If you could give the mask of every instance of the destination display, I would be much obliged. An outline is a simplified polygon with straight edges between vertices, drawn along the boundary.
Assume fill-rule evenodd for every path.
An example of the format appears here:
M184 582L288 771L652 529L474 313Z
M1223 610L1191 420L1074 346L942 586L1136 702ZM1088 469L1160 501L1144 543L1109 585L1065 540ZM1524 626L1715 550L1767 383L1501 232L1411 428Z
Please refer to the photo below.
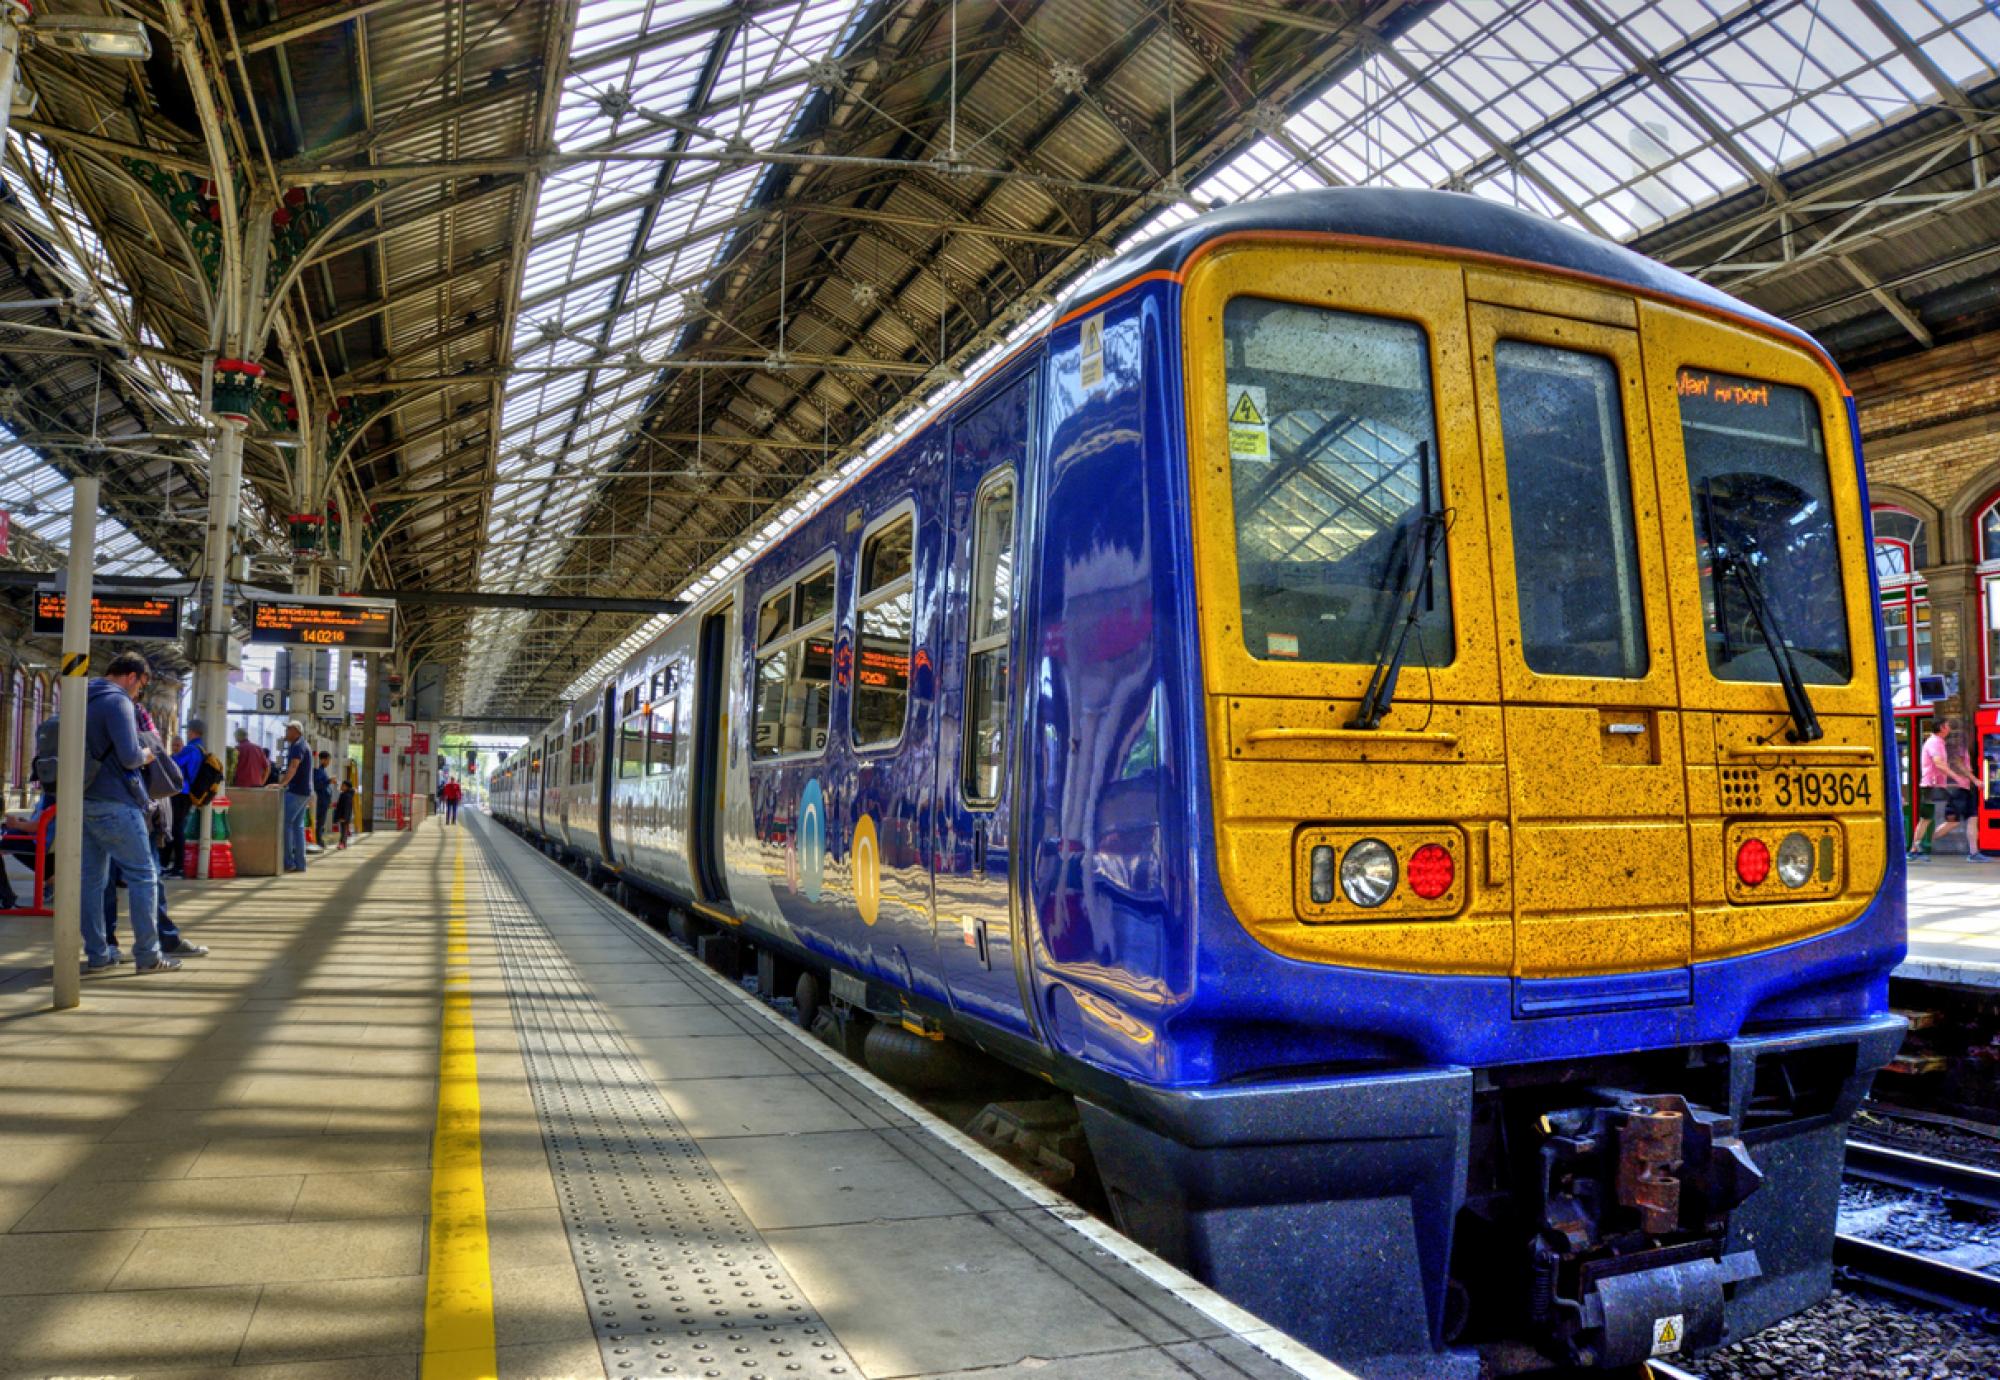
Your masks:
M350 600L261 599L249 602L251 643L330 647L367 652L393 652L395 606L391 603Z
M181 598L176 595L110 592L92 595L91 635L126 637L137 639L174 640L180 636ZM62 634L68 604L65 593L57 591L37 591L33 623L35 633Z

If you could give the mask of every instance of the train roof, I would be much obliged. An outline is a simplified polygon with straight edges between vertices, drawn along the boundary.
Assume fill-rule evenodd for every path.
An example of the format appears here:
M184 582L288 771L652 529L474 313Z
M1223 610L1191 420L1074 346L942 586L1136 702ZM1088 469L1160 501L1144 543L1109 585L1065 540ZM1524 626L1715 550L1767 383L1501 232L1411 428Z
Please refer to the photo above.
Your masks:
M1204 214L1108 261L1067 295L1058 313L1058 320L1132 279L1154 272L1180 273L1206 244L1223 237L1261 232L1339 235L1479 254L1585 275L1745 319L1806 344L1825 357L1807 332L1700 281L1614 242L1473 194L1417 189L1350 187L1297 192L1262 198Z

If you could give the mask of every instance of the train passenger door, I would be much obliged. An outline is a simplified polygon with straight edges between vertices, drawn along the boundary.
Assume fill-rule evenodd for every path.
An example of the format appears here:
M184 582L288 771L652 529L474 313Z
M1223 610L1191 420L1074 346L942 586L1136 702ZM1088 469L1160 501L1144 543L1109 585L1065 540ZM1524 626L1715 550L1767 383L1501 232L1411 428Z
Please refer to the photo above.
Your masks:
M727 897L722 855L725 764L727 753L727 631L731 607L725 604L704 617L699 634L696 671L693 778L690 800L692 871L702 900L717 904Z
M947 582L938 674L940 706L936 787L937 842L933 852L936 939L940 966L955 1008L1012 1029L1027 1029L1015 968L1017 925L1012 911L1011 726L1016 716L1011 687L1011 635L1014 628L1018 475L1027 464L1034 379L1029 374L954 428L948 478Z
M1512 834L1517 978L1558 979L1597 974L1637 974L1619 982L1522 984L1515 1003L1518 1016L1682 1003L1691 998L1691 889L1681 719L1635 308L1630 299L1560 287L1562 317L1474 301L1469 311L1488 495ZM1520 300L1502 280L1489 286L1495 298ZM1475 273L1470 295L1483 295Z
M610 785L613 773L609 750L613 742L612 729L614 722L616 677L603 691L594 718L594 773L591 779L591 787L597 803L597 826L602 854L608 865L621 868L629 860L615 849L612 826Z

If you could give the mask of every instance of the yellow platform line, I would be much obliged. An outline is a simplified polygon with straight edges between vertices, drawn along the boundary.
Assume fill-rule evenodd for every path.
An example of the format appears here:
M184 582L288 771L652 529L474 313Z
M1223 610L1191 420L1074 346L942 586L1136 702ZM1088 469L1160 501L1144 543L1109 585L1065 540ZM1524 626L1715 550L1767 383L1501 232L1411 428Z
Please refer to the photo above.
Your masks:
M422 1380L468 1380L497 1374L487 1215L483 1183L479 1087L473 1020L465 899L463 834L454 849L447 931L437 1113L432 1156L429 1243Z

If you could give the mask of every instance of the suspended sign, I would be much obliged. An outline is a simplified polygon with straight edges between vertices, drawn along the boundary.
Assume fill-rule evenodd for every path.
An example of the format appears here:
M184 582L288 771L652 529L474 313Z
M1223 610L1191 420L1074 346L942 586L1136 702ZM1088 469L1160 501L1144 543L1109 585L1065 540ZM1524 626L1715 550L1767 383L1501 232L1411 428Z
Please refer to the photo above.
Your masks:
M180 636L181 604L180 596L108 591L92 595L91 635L95 636L174 641ZM59 591L37 591L34 615L35 633L62 634L67 610L66 594Z
M366 652L393 652L395 603L386 601L287 599L257 599L249 602L250 642L335 648Z

